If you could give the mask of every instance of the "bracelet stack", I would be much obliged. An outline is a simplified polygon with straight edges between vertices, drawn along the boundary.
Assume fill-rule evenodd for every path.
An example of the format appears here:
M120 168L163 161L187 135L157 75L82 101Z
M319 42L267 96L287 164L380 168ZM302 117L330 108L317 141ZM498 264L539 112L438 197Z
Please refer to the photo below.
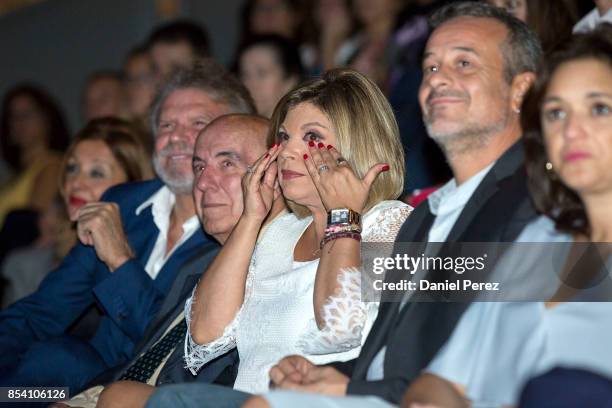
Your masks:
M347 209L346 211L350 211L354 214L350 217L345 217L341 220L334 220L331 215L328 218L328 224L326 228L324 237L321 241L320 246L321 250L328 242L342 238L350 238L361 242L361 227L359 214ZM330 215L334 212L340 210L331 210Z

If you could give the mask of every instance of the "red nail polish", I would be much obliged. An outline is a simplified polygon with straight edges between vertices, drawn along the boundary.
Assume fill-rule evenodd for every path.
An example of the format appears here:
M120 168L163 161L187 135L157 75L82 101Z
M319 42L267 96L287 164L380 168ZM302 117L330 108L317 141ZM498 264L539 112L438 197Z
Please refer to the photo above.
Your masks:
M309 141L308 144L310 147L314 147L315 145L316 144L312 141Z
M264 158L266 159L271 156L270 155L269 153L268 153L267 152Z
M388 164L385 164L384 166L383 164L382 171L387 171L391 168L390 167Z
M318 148L321 149L325 146L324 145L323 143L318 143Z
M304 154L303 156L304 160L308 159L308 154Z
M327 145L327 149L330 150L334 147L330 144L331 145Z
M272 148L272 149L277 147L278 145L278 143L274 143L271 148Z

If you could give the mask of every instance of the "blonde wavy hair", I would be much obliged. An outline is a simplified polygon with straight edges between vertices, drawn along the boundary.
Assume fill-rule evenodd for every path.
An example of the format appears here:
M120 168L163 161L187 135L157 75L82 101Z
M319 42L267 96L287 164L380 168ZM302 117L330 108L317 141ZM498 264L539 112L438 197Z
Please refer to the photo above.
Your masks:
M364 213L381 201L398 198L402 193L404 182L404 152L401 144L398 127L391 106L376 84L363 75L352 69L341 68L328 71L320 78L303 83L284 96L277 105L271 119L271 125L268 141L269 145L276 142L279 129L289 110L302 103L311 103L325 114L334 128L337 144L336 148L348 162L359 177L363 177L372 166L378 163L388 163L391 170L379 174L372 186L364 209ZM303 206L287 200L290 208L300 217L309 216L309 211Z

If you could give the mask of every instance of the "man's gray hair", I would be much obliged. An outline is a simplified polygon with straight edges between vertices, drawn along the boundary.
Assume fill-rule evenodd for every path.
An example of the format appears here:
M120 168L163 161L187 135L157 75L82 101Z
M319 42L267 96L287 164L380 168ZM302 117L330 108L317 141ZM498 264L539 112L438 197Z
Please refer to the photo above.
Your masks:
M167 97L175 91L183 89L195 89L203 91L214 101L227 105L232 113L255 114L255 109L253 101L247 89L229 72L222 66L211 59L197 59L190 68L179 68L164 82L154 98L151 109L151 123L154 135L156 135L161 112L161 108Z
M508 36L502 44L501 49L504 65L504 79L510 84L516 75L525 72L536 72L542 55L542 50L540 42L536 34L524 23L502 9L483 2L466 1L447 4L434 12L429 20L431 26L433 30L451 19L462 17L478 17L495 19L506 27L508 31Z

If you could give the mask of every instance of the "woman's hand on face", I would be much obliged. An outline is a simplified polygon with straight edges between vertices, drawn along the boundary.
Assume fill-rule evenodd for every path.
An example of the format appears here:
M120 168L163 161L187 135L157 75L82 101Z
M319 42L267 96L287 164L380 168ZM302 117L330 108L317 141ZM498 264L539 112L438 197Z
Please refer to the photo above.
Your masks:
M377 164L371 167L363 178L359 178L347 162L332 145L324 146L321 142L317 145L310 141L309 146L309 154L304 157L307 170L317 189L322 202L327 211L337 208L349 208L357 212L362 212L368 197L371 186L381 172L389 170L389 166L383 163Z
M262 222L271 210L274 199L279 196L278 190L277 173L278 171L276 159L280 151L279 145L275 144L249 168L243 177L242 182L244 204L243 217L250 218Z

